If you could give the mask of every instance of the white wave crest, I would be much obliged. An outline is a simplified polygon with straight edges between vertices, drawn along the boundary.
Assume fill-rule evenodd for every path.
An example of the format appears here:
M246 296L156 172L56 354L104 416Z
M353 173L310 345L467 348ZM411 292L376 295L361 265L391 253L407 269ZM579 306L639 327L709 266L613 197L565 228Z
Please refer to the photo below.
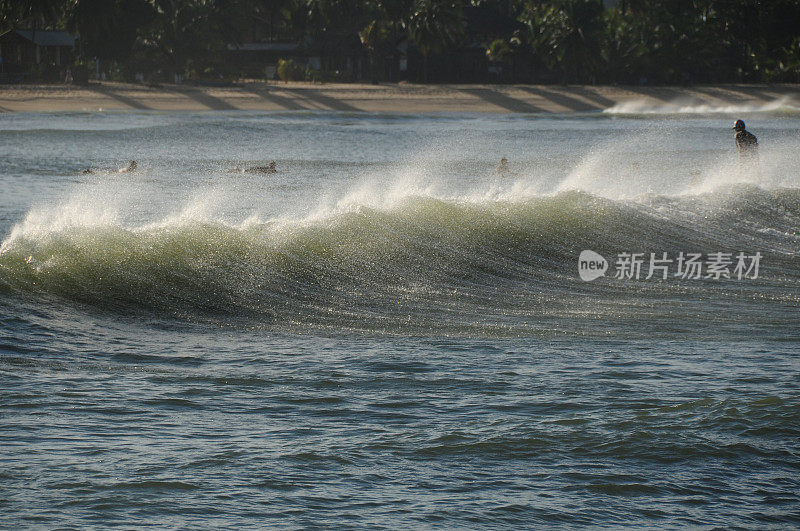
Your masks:
M675 114L729 114L781 112L787 112L791 113L800 112L800 104L790 97L786 96L767 103L717 105L695 101L678 101L656 104L643 100L639 100L620 102L602 112L608 114L626 115Z

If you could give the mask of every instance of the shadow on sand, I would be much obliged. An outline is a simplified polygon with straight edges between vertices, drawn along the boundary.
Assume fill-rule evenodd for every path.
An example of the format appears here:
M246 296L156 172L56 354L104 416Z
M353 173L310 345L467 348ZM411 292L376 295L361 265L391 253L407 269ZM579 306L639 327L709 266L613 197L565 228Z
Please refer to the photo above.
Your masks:
M328 110L358 112L361 110L339 99L322 94L316 89L297 88L292 90L294 93L307 100L323 106Z
M121 94L109 87L98 84L90 84L85 87L89 90L115 100L137 110L152 110L152 108L133 98Z
M283 110L291 111L296 110L325 110L355 112L359 112L362 110L336 98L322 93L317 89L287 87L281 90L270 86L246 86L242 90L255 95ZM294 97L276 94L276 92L282 90Z
M240 90L253 94L278 107L282 110L292 111L295 110L309 110L309 107L306 106L292 98L290 98L276 94L267 87L261 88L257 86L246 86Z
M544 110L530 103L509 96L494 89L484 88L460 88L456 90L474 96L487 102L511 112L520 113L539 113Z
M560 87L557 91L538 86L537 87L529 86L519 86L521 90L540 97L565 108L571 111L584 112L600 110L605 109L611 105L595 102L589 102L578 98L574 91L572 96L564 93L568 90L564 87ZM585 98L589 93L585 91L587 95L581 94ZM614 103L609 100L605 100L612 104ZM604 99L606 99L596 95L595 96Z
M188 89L167 89L177 94L185 96L199 103L210 110L215 110L219 111L228 110L238 110L236 107L226 101L206 93L203 89L196 89L190 88Z

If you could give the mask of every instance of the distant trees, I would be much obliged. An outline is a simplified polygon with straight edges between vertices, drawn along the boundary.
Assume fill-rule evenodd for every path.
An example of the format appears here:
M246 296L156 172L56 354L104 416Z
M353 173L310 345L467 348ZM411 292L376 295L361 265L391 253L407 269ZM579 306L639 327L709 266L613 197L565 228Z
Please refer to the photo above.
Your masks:
M22 21L26 22L26 29L47 29L62 18L68 3L64 0L0 0L0 27L4 30L9 29Z
M562 82L594 81L600 64L604 29L603 6L601 0L557 0L552 2L542 3L529 3L521 15L528 28L528 40L531 51L541 57L550 69L560 73Z
M237 42L256 22L267 29L258 37L266 40L283 39L315 43L325 53L348 48L369 63L369 78L383 79L391 69L382 67L396 61L401 49L418 62L407 74L416 81L454 81L465 68L478 73L478 80L489 80L489 65L495 73L514 64L501 79L508 81L582 83L675 83L738 81L800 81L800 0L504 0L0 0L0 28L68 29L79 34L80 51L85 57L184 74L204 66L224 66L226 45Z
M155 14L151 21L139 28L139 44L142 52L148 54L150 58L165 65L166 69L177 74L183 74L189 61L206 62L213 51L221 48L224 43L223 28L220 23L227 19L221 11L224 7L223 3L210 0L149 0Z
M81 35L84 55L101 59L105 61L127 61L135 49L136 42L140 35L140 29L151 23L158 13L147 0L77 0L72 5L65 20L68 29Z
M307 12L306 2L302 0L249 0L237 2L231 8L236 10L239 17L238 22L240 26L246 25L249 19L264 23L268 29L265 37L269 40L273 40L279 35L291 34L298 39L304 35L305 31Z
M449 49L458 45L463 30L462 23L462 14L460 2L443 0L416 0L413 5L408 24L410 38L420 51L423 57L423 81L429 81L429 56L436 54L443 54Z

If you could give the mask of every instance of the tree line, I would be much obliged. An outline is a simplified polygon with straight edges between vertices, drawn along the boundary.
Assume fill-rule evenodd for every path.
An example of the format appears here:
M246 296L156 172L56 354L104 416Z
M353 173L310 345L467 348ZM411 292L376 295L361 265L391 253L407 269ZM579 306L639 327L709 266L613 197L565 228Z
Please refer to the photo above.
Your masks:
M407 42L409 59L417 59L418 67L409 71L413 81L460 81L456 70L467 61L480 66L489 80L522 82L683 84L697 82L800 82L800 0L538 0L0 0L0 27L4 29L65 29L79 34L78 55L81 60L97 59L119 65L128 71L157 69L183 75L196 73L198 66L220 71L230 68L226 56L227 45L239 43L256 24L261 30L259 40L318 43L321 53L334 53L343 47L360 54L370 66L366 75L379 80L392 76L383 66L397 60L399 45Z

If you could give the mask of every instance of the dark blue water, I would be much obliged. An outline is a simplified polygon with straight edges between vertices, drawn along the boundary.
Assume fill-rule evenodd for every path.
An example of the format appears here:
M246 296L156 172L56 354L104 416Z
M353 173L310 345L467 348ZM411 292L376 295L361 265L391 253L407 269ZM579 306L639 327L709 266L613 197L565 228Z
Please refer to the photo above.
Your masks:
M124 113L3 116L0 168L0 527L154 526L163 527L699 527L788 528L800 526L800 204L795 115L754 115L763 148L759 171L741 171L732 155L727 116L621 118L616 116L512 117ZM578 279L577 254L586 247L611 257L618 252L763 252L762 274L756 279ZM279 173L269 178L230 173L231 167L277 159ZM492 176L497 154L506 154L518 175L508 180ZM131 175L112 173L135 157L141 170ZM666 133L688 142L665 146L654 139ZM617 130L617 142L595 136L598 127Z

